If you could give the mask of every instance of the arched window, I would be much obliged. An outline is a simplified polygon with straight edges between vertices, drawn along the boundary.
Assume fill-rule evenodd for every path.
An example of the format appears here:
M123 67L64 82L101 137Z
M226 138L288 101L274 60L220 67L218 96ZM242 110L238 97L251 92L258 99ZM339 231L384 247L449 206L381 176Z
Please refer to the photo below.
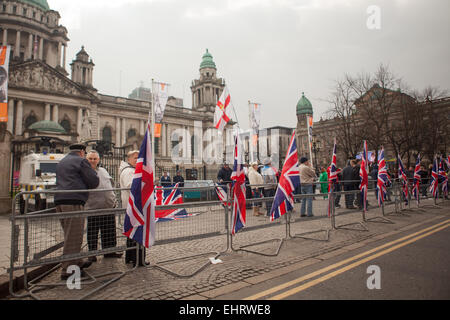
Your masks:
M31 112L28 116L25 121L25 128L27 128L34 123L37 122L37 118L33 111L31 111Z
M109 126L105 126L102 131L102 140L106 142L111 143L112 141L112 132L110 127Z
M71 127L70 120L69 120L65 118L66 119L63 119L60 123L61 126L65 129L66 133L70 133L71 129Z
M133 137L137 135L137 133L136 129L132 128L128 130L127 137L129 138Z

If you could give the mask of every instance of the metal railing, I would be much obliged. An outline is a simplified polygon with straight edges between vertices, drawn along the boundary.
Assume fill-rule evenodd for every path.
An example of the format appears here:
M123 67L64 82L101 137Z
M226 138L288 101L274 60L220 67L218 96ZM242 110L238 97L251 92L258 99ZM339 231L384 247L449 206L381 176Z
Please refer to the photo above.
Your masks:
M149 263L148 268L156 268L178 277L191 277L203 270L211 263L210 258L216 259L225 252L245 251L266 256L278 256L285 239L298 238L322 241L329 241L329 232L344 229L359 231L368 231L367 222L377 222L394 223L386 217L395 214L406 215L404 211L401 187L396 180L388 189L393 201L385 202L381 208L381 216L368 218L365 211L360 209L344 209L336 210L337 199L351 196L358 199L359 190L337 191L326 193L294 194L294 212L289 212L273 222L267 214L275 197L267 197L247 199L247 206L259 206L265 214L253 216L251 208L247 210L245 227L235 234L231 236L232 212L230 204L220 200L191 202L178 204L155 206L161 217L168 212L173 219L166 221L160 220L156 225L156 236L154 245L147 251L145 257ZM24 214L18 214L17 205L19 197L27 197L41 193L53 194L60 193L88 192L93 195L98 192L118 192L131 190L123 188L95 190L46 190L22 192L16 195L12 204L11 225L10 288L11 295L18 298L29 296L38 299L37 292L46 288L67 285L63 282L43 283L43 278L55 271L65 262L113 253L135 250L137 256L140 250L138 246L127 246L125 237L122 232L126 209L122 208L99 209L70 212L58 212L53 208L27 213L27 200ZM60 221L71 218L86 219L88 223L83 230L83 242L80 252L64 255L64 232ZM94 274L87 272L89 278L85 284L95 283L98 278L115 275L110 280L84 295L82 300L121 278L126 274L137 269L137 263L131 268L104 273ZM299 202L309 202L317 203L313 217L301 217L296 208ZM102 248L98 249L98 238L88 231L95 226L101 230L105 225L112 226L109 243L108 237L101 238ZM13 286L14 272L24 270L24 284L25 294L15 293ZM55 266L37 279L28 280L28 269L47 265ZM360 221L337 225L336 219L348 214L352 214L361 212ZM369 184L368 196L371 203L367 211L378 208L373 187ZM183 192L190 190L216 192L217 186L199 188L178 188ZM276 185L260 185L249 188L272 188ZM327 198L328 201L314 202L319 197ZM304 221L314 221L318 223L305 226ZM409 195L408 210L412 203L410 190ZM231 200L231 188L228 188L227 195ZM351 225L360 225L357 229L348 228ZM324 237L313 237L319 233L323 233Z

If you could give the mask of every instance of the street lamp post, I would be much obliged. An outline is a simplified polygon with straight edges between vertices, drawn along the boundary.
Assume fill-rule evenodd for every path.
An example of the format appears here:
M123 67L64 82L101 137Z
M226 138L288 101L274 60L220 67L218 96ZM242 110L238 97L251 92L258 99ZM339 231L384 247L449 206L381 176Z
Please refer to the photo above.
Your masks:
M314 154L314 163L316 172L318 172L317 155L317 154L320 150L320 147L318 145L318 140L317 142L314 134L313 137L312 150Z

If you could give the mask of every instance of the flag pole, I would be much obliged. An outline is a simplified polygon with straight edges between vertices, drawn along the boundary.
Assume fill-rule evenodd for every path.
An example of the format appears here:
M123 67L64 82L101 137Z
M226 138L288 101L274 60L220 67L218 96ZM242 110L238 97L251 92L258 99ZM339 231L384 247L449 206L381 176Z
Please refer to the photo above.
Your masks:
M155 127L154 129L155 117L155 110L154 91L154 80L152 77L151 96L151 120L150 127L151 131L152 151L152 166L156 176L155 159L155 140L154 133Z

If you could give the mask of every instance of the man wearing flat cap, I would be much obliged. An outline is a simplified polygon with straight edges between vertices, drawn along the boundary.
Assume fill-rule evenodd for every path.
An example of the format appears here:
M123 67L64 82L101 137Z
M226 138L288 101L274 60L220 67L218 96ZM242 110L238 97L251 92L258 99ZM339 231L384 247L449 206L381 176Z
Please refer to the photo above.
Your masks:
M85 157L86 147L82 144L74 144L69 147L70 151L57 165L56 170L56 184L57 190L78 190L95 189L99 184L99 179L96 172L91 166ZM63 255L75 254L80 253L83 240L83 234L85 218L81 217L71 217L60 220L64 233L64 242ZM69 192L67 193L56 193L55 198L56 212L66 212L83 211L85 203L88 200L89 192ZM71 265L78 265L81 270L81 276L85 275L83 269L89 267L92 262L77 260L66 261L62 263L62 270L61 279L65 281L71 274L67 273L67 268Z

